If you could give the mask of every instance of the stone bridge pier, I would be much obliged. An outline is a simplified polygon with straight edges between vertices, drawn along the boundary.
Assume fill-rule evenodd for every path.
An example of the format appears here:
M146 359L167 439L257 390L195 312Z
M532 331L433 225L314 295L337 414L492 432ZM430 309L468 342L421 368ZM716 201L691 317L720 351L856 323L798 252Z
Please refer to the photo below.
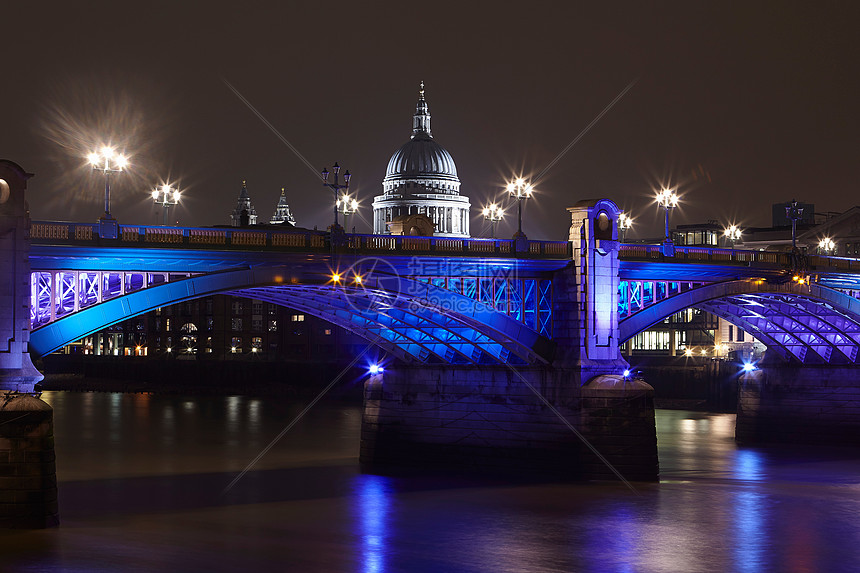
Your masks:
M618 274L617 208L610 200L584 201L571 208L573 256L569 264L553 276L553 356L544 364L480 366L424 365L392 365L366 381L360 460L371 471L399 467L459 469L494 474L544 476L562 479L618 479L611 466L628 480L656 480L658 468L652 387L623 375L628 366L619 353L617 304Z
M767 356L757 369L741 374L739 381L739 398L736 431L736 440L741 443L757 443L762 442L860 446L860 371L856 365L793 365Z
M50 406L32 393L34 384L44 378L32 364L28 349L30 309L29 210L24 196L27 180L33 176L11 161L0 160L0 527L40 528L58 525L58 507L53 432L53 412Z

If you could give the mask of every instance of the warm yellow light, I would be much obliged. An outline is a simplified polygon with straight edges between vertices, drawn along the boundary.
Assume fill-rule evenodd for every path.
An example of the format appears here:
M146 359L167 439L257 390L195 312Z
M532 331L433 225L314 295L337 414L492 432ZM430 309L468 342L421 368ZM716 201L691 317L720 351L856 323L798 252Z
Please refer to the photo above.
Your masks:
M490 212L489 208L484 208L482 213L484 217L488 217Z
M362 282L362 277L358 275L357 274L354 278L354 282L357 284L361 284Z
M707 354L707 350L703 348L700 352L703 356Z
M171 347L167 347L166 350L166 352L170 353L172 352L172 348Z
M180 198L180 193L179 191L175 191L173 195L173 200L176 202L178 202Z
M152 198L155 200L159 199L158 198L159 192L158 190L153 190L151 193Z
M513 183L508 183L506 187L506 190L510 193L514 193L515 188L515 184Z
M251 351L253 352L251 353L256 353L258 349L256 347L252 347Z
M517 187L522 187L525 183L524 179L522 178L518 178L515 183Z
M100 162L100 158L98 154L94 152L88 155L88 160L91 164L95 166L99 164Z
M106 159L111 159L113 156L114 152L112 148L108 146L105 146L101 148L101 155Z
M118 155L116 158L116 164L117 166L120 170L125 168L128 164L128 158L123 155Z
M693 355L693 353L692 349L686 349L685 352L685 356L687 356L689 357Z
M339 273L336 273L332 274L332 281L335 282L339 282L341 278L340 274Z

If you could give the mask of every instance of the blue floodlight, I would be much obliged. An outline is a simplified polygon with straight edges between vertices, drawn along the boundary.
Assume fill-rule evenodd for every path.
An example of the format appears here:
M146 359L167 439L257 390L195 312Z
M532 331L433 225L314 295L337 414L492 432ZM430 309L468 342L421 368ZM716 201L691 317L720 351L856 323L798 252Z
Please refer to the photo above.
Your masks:
M624 378L628 378L630 376L631 372L629 369L625 369L623 372L623 376Z
M756 366L752 363L747 362L743 364L743 371L746 372L750 372L754 370L756 370Z
M369 367L369 372L372 376L373 375L384 372L384 368L383 367L376 364L374 364Z

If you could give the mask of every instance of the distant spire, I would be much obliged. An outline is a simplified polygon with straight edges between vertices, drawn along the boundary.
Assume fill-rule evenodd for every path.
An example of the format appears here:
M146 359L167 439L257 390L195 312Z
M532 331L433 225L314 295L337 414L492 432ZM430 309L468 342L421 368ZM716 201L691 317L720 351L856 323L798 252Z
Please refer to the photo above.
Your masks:
M285 188L282 187L278 203L274 214L270 220L270 224L279 224L288 223L295 226L295 220L288 205L285 194Z
M425 97L424 82L421 80L419 88L419 99L416 106L416 112L413 118L413 133L412 138L421 137L425 137L432 138L430 123L431 118Z

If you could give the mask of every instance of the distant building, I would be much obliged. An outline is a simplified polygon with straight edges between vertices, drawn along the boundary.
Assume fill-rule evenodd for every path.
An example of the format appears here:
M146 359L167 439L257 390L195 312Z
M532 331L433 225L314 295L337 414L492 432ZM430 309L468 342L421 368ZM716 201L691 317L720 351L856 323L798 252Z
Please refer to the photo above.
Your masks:
M251 202L247 189L245 180L243 181L241 190L238 199L236 208L231 212L231 225L235 227L242 227L257 224L257 213Z
M468 198L460 195L460 184L455 163L450 153L433 139L430 126L430 113L424 94L424 85L422 81L414 116L411 139L391 156L383 183L383 194L373 199L373 224L374 234L390 234L389 224L396 218L419 214L428 216L435 227L434 235L444 237L469 237L470 217L470 203Z
M285 195L285 188L282 188L280 196L274 214L270 220L270 224L281 224L286 223L295 226L295 221L288 204Z

